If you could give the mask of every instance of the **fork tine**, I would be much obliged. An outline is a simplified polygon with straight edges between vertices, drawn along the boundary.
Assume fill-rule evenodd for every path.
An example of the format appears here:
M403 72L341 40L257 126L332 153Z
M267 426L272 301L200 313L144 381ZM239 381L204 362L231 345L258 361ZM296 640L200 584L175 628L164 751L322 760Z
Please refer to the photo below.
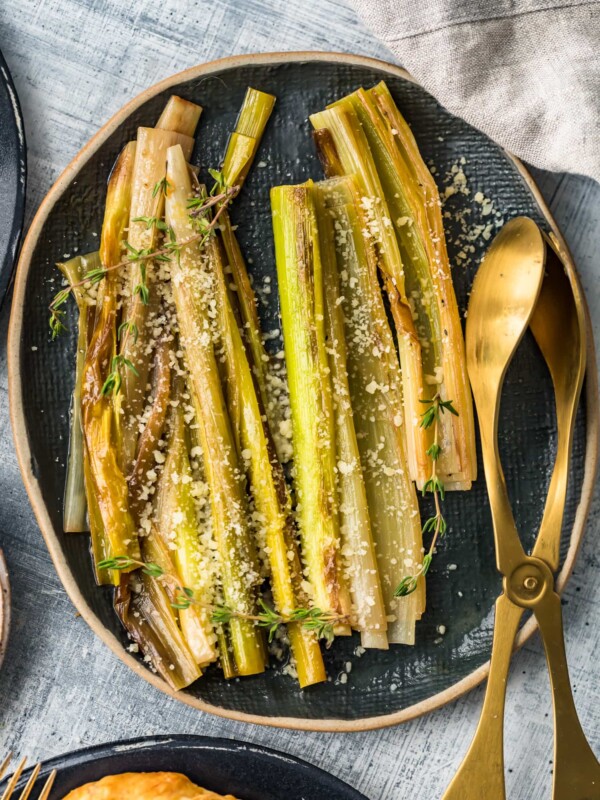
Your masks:
M9 752L8 754L0 766L0 780L1 780L5 773L9 765L12 758L12 752Z
M1 800L9 800L12 796L14 789L20 778L25 766L26 762L26 758L24 757L17 767L8 784L3 795L2 796Z
M57 773L56 769L51 772L39 796L38 800L47 800L55 780Z
M38 763L34 768L27 783L22 792L20 796L19 800L28 800L41 768L41 763Z

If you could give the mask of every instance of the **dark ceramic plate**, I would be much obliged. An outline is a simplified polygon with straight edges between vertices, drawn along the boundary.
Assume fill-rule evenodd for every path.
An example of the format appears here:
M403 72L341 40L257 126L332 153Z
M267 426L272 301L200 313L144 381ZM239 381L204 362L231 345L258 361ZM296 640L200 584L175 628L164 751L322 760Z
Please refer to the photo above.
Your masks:
M10 282L23 222L25 198L26 163L26 150L23 121L15 88L5 60L0 52L0 180L3 188L0 194L0 305L3 300Z
M150 772L163 771L183 773L196 784L219 794L231 794L243 800L367 800L364 796L336 778L304 761L283 753L252 744L224 739L180 735L168 737L145 738L95 746L64 755L45 763L36 785L42 787L46 776L55 768L58 772L49 800L61 800L73 789L108 775L126 772ZM22 778L17 791L25 785L28 774Z
M534 218L547 231L555 226L523 168L488 138L450 114L398 68L364 58L306 53L235 58L192 69L145 92L116 115L75 159L44 201L25 243L16 282L9 352L12 417L20 464L36 515L63 583L85 619L130 667L167 692L166 685L125 649L126 637L113 611L110 590L95 588L86 536L63 535L61 515L75 346L74 332L52 344L47 331L47 307L60 281L53 263L65 253L84 252L97 248L107 175L121 146L135 135L136 126L153 124L172 91L205 106L194 161L204 167L218 162L248 84L273 93L279 97L258 160L233 211L243 249L251 261L255 280L275 276L268 195L270 185L321 177L307 119L309 113L357 87L386 79L401 109L411 123L425 158L432 161L442 182L462 168L472 192L452 194L447 201L450 258L464 250L465 240L453 212L462 211L464 224L481 226L480 236L472 239L469 264L453 268L459 305L464 309L476 266L489 242L483 234L486 225L523 214ZM476 684L486 673L491 642L494 600L502 585L495 569L493 539L484 480L480 478L470 492L450 494L445 505L450 531L440 547L428 578L428 610L417 628L417 645L355 655L357 637L339 640L325 655L330 682L302 691L276 667L261 676L225 682L216 667L177 697L204 710L248 721L314 729L353 730L395 723L440 706ZM501 418L501 450L510 494L518 525L527 544L533 541L540 521L556 444L553 391L547 370L532 337L527 335L507 376ZM596 377L590 374L577 419L566 512L561 582L567 577L579 542L590 494L595 459ZM278 327L275 290L261 309L266 331ZM494 201L489 215L481 201L478 191ZM344 684L340 679L349 661L353 667ZM534 628L528 622L520 641Z

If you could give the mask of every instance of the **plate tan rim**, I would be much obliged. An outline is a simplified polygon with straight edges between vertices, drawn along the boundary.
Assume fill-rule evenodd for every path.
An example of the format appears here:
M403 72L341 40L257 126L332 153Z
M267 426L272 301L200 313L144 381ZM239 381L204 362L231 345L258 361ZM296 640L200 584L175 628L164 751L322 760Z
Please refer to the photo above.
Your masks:
M472 689L488 676L489 661L455 684L425 700L391 714L354 720L266 717L218 707L183 692L175 692L160 678L149 671L124 649L120 641L103 626L85 600L67 565L42 497L41 490L32 469L32 459L21 400L22 394L19 360L25 290L33 253L44 224L58 199L78 172L96 151L130 114L150 98L183 82L209 76L216 71L249 65L269 65L321 61L338 62L377 70L417 83L406 71L392 64L364 56L315 51L302 51L243 55L224 58L184 70L145 90L119 110L80 151L61 174L40 205L24 240L16 272L8 338L8 367L10 414L16 451L27 493L56 570L69 597L90 627L129 668L157 689L199 710L238 721L301 730L349 732L380 728L404 722L444 706ZM597 467L599 427L597 373L590 317L572 258L540 191L522 163L508 153L529 186L548 224L555 233L565 252L566 267L570 276L579 288L586 315L588 362L586 384L586 448L583 484L566 558L557 580L557 589L562 590L572 571L581 542L593 491ZM533 616L518 633L515 648L522 646L538 627Z

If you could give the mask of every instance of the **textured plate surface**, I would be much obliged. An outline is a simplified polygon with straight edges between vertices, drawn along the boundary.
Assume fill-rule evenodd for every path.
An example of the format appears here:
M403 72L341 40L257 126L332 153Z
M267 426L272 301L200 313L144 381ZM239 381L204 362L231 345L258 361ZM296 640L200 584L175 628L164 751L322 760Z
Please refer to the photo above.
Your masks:
M61 800L73 789L108 775L126 772L143 772L166 771L183 773L196 784L221 794L232 794L240 800L325 800L366 800L364 796L329 774L303 761L283 753L248 743L216 738L188 736L146 738L96 746L61 756L45 763L36 786L42 787L44 778L53 769L58 769L58 774L49 800ZM27 779L25 775L18 788L24 786Z
M10 281L22 227L25 201L26 149L22 117L14 85L4 58L0 52L0 181L3 189L0 195L0 305L4 297Z
M63 583L86 620L131 667L165 691L167 686L124 649L128 642L111 607L111 590L95 588L86 536L62 534L61 512L68 438L68 409L73 377L75 324L67 336L52 344L47 330L47 306L61 282L53 263L65 255L97 249L107 175L119 150L140 125L152 125L172 91L205 106L193 160L203 168L217 164L248 84L278 95L277 105L256 164L232 213L257 286L270 277L273 289L261 306L265 331L279 327L268 194L270 185L322 177L306 117L340 95L385 78L398 104L412 126L425 159L433 162L441 179L454 168L464 170L472 194L453 193L446 206L451 261L465 245L453 212L465 209L471 225L528 214L547 230L554 225L526 174L503 150L467 124L449 114L399 69L369 59L321 54L287 54L279 56L240 57L186 71L140 96L114 118L66 170L42 206L24 246L16 284L9 351L12 419L21 467L33 506ZM428 578L428 610L417 628L417 645L355 655L358 638L339 639L325 655L330 682L301 692L280 669L270 669L261 676L226 683L215 668L178 697L201 708L232 717L277 725L346 730L390 724L429 710L449 701L484 677L491 644L493 604L501 585L494 564L494 544L481 463L480 477L471 492L450 494L445 503L450 532L439 548ZM540 521L555 451L556 429L552 387L547 369L531 335L527 335L507 375L501 414L501 454L517 523L527 547L533 541ZM596 424L595 375L590 375L577 418L564 525L562 581L569 572L582 531L595 464ZM473 239L469 265L453 268L458 303L464 311L475 268L489 242L483 235ZM496 216L484 214L474 196L478 190L493 199ZM345 682L339 681L349 661L353 667ZM530 622L520 640L533 629Z

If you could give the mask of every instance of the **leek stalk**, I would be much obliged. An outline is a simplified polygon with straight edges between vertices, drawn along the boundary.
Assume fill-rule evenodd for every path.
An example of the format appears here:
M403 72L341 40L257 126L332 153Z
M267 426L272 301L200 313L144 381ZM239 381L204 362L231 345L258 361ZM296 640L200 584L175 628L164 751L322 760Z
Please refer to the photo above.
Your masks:
M151 660L153 666L161 676L173 689L178 690L188 686L200 677L202 673L186 643L177 623L177 618L166 590L159 581L143 573L136 573L135 576L123 575L115 595L115 610L132 639Z
M335 246L335 213L326 207L331 198L331 184L317 184L315 193L325 294L326 326L330 371L332 379L336 428L337 473L342 540L343 544L342 553L346 567L346 574L351 593L355 626L361 633L362 645L366 648L388 649L386 610L382 594L358 443L354 424L348 380L343 304L344 300L340 292Z
M134 168L130 220L127 240L132 254L142 251L151 252L156 249L159 235L158 224L147 220L163 220L165 193L164 189L166 153L170 146L180 143L188 160L194 144L192 134L200 116L201 108L180 98L171 97L156 128L139 128L137 134L137 151ZM122 443L121 464L126 474L130 473L137 452L139 418L144 409L145 389L151 369L153 348L153 330L160 315L160 285L157 281L158 265L147 259L130 266L128 296L123 317L136 331L136 335L123 335L119 352L135 365L137 374L130 370L125 371L119 403L122 426ZM144 284L148 286L148 297L138 287Z
M193 477L185 437L183 415L178 405L174 411L167 455L160 481L157 505L157 524L164 545L172 555L181 586L191 589L196 599L206 607L215 602L214 583L216 577L212 551L200 542L195 502L192 490ZM198 663L202 665L216 660L215 638L209 612L201 607L192 605L186 609L179 609L179 619L184 636Z
M288 372L294 455L294 480L297 498L297 514L305 562L314 604L324 612L343 616L349 615L351 608L349 593L343 579L340 551L340 537L337 494L335 476L335 433L331 382L325 342L323 280L312 186L311 182L305 185L275 187L270 191L285 352ZM349 633L349 626L338 626L337 633Z
M169 99L155 126L156 128L175 132L184 136L193 137L202 112L202 107L197 104L182 98L176 95L172 95Z
M65 532L85 532L89 530L89 524L86 517L87 505L85 490L83 432L82 428L81 403L82 383L86 352L93 323L93 308L89 303L83 286L78 286L86 273L100 266L99 252L95 252L87 255L77 256L66 262L57 265L73 290L78 309L78 331L74 386L71 405L69 449L63 511L63 528Z
M347 344L347 371L350 395L381 579L381 586L388 615L388 638L391 643L414 644L415 622L422 614L424 599L424 580L420 578L418 591L402 599L394 596L395 588L408 569L419 566L422 556L422 541L419 511L415 489L410 477L402 428L404 424L401 412L401 375L393 339L378 283L376 258L371 242L362 235L367 223L362 207L360 192L353 178L341 178L321 183L321 191L327 208L333 216L336 250Z
M136 459L133 465L131 474L128 480L132 507L137 518L141 514L145 501L143 488L147 481L147 472L155 466L155 454L164 429L171 396L171 368L170 361L172 354L172 347L170 342L165 338L157 344L155 356L154 376L152 394L152 404L145 425L144 429L139 438Z
M215 283L221 337L226 373L226 392L230 416L248 471L251 491L260 521L270 568L271 585L276 610L284 616L303 605L302 574L291 509L291 503L282 468L278 461L259 399L244 346L230 302L221 260L219 247L212 243L208 247ZM296 622L288 624L288 633L301 687L324 681L326 676L318 641L314 634Z
M473 412L471 393L467 377L464 343L459 312L454 291L445 240L440 199L435 182L421 155L411 130L399 111L385 83L381 83L367 92L361 90L353 96L368 139L372 146L384 185L405 259L407 289L412 297L426 338L432 343L428 353L424 347L425 371L436 381L429 393L439 392L443 400L451 400L459 414L443 414L439 421L441 453L437 463L437 471L446 489L469 489L477 471ZM397 204L397 214L392 205L394 200Z
M95 328L86 354L82 387L82 416L85 452L89 465L89 472L104 530L109 541L111 557L124 555L139 560L140 554L136 529L129 508L128 484L117 462L112 398L103 389L116 349L116 315L117 311L116 278L113 272L108 272L103 281L103 292L100 306L97 310ZM109 181L100 247L100 260L105 269L121 262L121 240L129 220L133 166L136 149L136 142L130 142L119 156Z
M184 351L194 397L207 477L210 488L214 533L219 553L224 602L237 613L252 614L256 613L256 595L260 577L257 560L248 526L244 475L227 411L214 350L214 326L211 317L214 286L205 257L196 245L182 245L177 258L172 261L172 290L179 323L181 345ZM178 242L184 242L195 234L186 205L193 193L185 155L180 145L167 150L167 178L169 185L166 201L166 221L172 228ZM253 622L242 618L233 618L228 625L238 673L243 676L264 671L264 653L260 634Z
M276 97L249 87L247 91L237 120L235 129L230 136L223 164L222 172L226 185L241 187L247 175L257 150L265 128L274 106Z
M420 426L423 400L429 396L425 388L422 361L421 344L414 325L412 310L406 295L403 262L382 185L364 132L351 102L338 103L309 117L316 130L328 129L338 157L330 163L327 172L331 175L339 174L340 166L346 175L355 175L360 191L367 232L374 244L379 266L386 279L386 288L390 297L390 303L397 309L395 320L402 373L402 400L406 422L405 431L411 476L421 487L429 476L430 465L426 452L430 444L431 433ZM327 158L327 151L322 151L323 158Z

